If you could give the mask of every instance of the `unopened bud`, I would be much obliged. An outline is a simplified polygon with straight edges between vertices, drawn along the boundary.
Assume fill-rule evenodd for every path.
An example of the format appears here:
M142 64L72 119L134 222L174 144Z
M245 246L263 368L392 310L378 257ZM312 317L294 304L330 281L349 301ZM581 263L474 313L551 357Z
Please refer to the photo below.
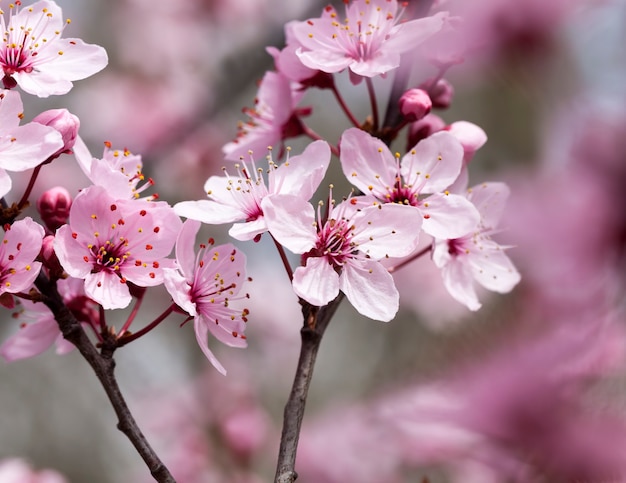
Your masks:
M75 143L77 137L80 124L78 117L72 114L67 109L52 109L41 113L33 119L33 121L53 128L59 132L62 136L64 146L56 153L51 157L57 157L63 153L70 153Z
M434 108L446 109L451 105L454 94L454 88L446 79L440 79L433 85L428 88L428 92Z
M420 120L430 112L433 104L427 92L421 89L414 88L406 91L401 97L399 101L400 110L407 121L412 122Z
M469 162L472 158L477 150L485 144L487 140L487 136L484 130L475 124L465 121L457 121L448 126L446 129L457 138L463 147L464 151L464 158L465 162Z
M37 209L42 219L46 226L51 232L55 232L57 228L67 223L72 202L71 194L64 187L54 187L41 195L37 202Z
M428 137L434 133L442 130L446 127L446 123L439 117L431 113L427 115L422 119L410 124L409 127L407 142L407 151L409 151L420 141Z
M62 277L64 271L55 253L53 244L55 236L49 235L42 240L41 259L44 265L48 270L51 278L55 278L58 279Z

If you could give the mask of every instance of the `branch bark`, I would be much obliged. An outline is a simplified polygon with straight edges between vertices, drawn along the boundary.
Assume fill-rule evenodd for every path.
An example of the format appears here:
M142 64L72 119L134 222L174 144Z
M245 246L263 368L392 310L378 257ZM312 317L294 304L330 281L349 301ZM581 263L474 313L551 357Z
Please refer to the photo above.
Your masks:
M117 345L114 337L105 335L101 352L98 351L86 334L82 327L65 304L56 287L56 283L49 279L41 272L34 283L43 296L43 302L52 311L65 339L73 343L92 368L105 391L113 407L118 419L118 429L126 435L148 467L155 480L161 483L175 483L175 480L143 435L130 411L122 394L114 374L115 362L113 355Z
M304 323L300 332L302 342L300 354L292 389L284 410L283 425L277 466L275 478L275 483L293 483L298 477L295 467L296 456L301 426L304 414L309 387L312 379L315 362L324 332L344 297L342 292L338 297L326 306L319 308L303 302L303 310Z

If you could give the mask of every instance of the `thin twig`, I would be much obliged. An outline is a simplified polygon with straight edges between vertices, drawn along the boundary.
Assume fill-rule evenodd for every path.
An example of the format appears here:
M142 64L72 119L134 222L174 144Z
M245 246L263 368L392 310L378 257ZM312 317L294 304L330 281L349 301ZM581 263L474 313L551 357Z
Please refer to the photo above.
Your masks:
M89 339L79 323L64 303L57 290L55 282L52 282L41 272L35 282L36 286L44 296L43 301L52 311L65 339L73 343L92 368L106 393L118 418L118 429L126 435L146 464L155 480L161 483L175 483L175 480L149 444L132 415L121 392L114 374L115 362L113 355L116 348L116 342L114 338L110 337L105 338L102 344L102 354L98 351Z

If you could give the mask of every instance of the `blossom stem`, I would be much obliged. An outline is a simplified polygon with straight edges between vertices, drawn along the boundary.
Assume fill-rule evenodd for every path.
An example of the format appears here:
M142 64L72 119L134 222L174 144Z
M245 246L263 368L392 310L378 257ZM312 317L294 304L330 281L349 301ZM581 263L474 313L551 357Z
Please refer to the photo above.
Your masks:
M41 272L34 283L44 297L43 301L53 314L65 339L73 343L92 368L106 393L118 418L118 429L124 433L131 442L149 469L154 479L161 483L175 483L175 479L152 448L139 428L121 392L114 374L115 362L113 354L117 346L116 339L106 335L102 345L102 351L98 352L84 331L80 323L65 304L56 287L56 282L50 280Z
M283 425L275 479L275 483L293 483L296 479L295 463L300 431L303 418L308 391L313 374L313 370L323 334L344 296L341 292L338 297L324 307L319 308L302 301L304 323L300 332L302 344L295 376L290 395L284 410Z
M140 330L134 333L128 333L122 337L117 337L117 347L121 347L141 337L149 332L156 327L171 314L171 313L175 311L176 305L175 303L172 303L165 311L149 324Z
M396 271L423 256L428 253L432 250L432 244L419 251L397 264L388 268L388 273L392 273Z
M24 208L28 202L28 199L31 193L43 164L41 164L35 167L28 184L24 193L17 206L20 210Z
M333 82L331 89L335 96L340 106L352 124L356 127L360 127L359 121L355 118L353 114L349 108L346 104L343 98L337 88Z
M272 238L280 256L282 262L288 275L290 282L294 281L293 280L293 271L290 264L283 247L274 237L270 235Z
M312 129L306 125L302 122L301 123L301 127L305 135L306 135L315 141L319 140L323 140L325 139ZM339 156L339 152L338 148L330 144L329 144L332 154L333 154L338 157Z
M134 306L128 318L118 334L117 335L118 339L122 337L127 331L134 320L141 306L143 299L143 295L146 291L142 291L140 296L138 297Z
M107 332L106 320L104 308L100 305L99 308L99 323L102 337L106 336Z
M379 116L376 95L372 80L370 77L366 77L366 83L371 105L373 122L373 132L377 132L379 124Z

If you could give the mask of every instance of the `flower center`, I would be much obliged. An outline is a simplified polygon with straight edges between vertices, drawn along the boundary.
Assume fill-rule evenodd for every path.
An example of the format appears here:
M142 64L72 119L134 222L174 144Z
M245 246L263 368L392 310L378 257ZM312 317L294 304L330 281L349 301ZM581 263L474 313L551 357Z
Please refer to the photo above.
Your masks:
M128 245L128 243L124 238L119 243L115 244L109 240L99 247L93 245L89 247L93 257L93 264L92 273L97 273L103 270L106 270L110 272L119 272L121 264L130 256L130 252L124 250Z
M329 219L318 232L318 239L315 248L309 252L308 256L323 257L336 269L341 268L345 263L346 259L352 258L355 251L355 245L352 241L352 233L354 229L354 225L350 225L344 220Z

